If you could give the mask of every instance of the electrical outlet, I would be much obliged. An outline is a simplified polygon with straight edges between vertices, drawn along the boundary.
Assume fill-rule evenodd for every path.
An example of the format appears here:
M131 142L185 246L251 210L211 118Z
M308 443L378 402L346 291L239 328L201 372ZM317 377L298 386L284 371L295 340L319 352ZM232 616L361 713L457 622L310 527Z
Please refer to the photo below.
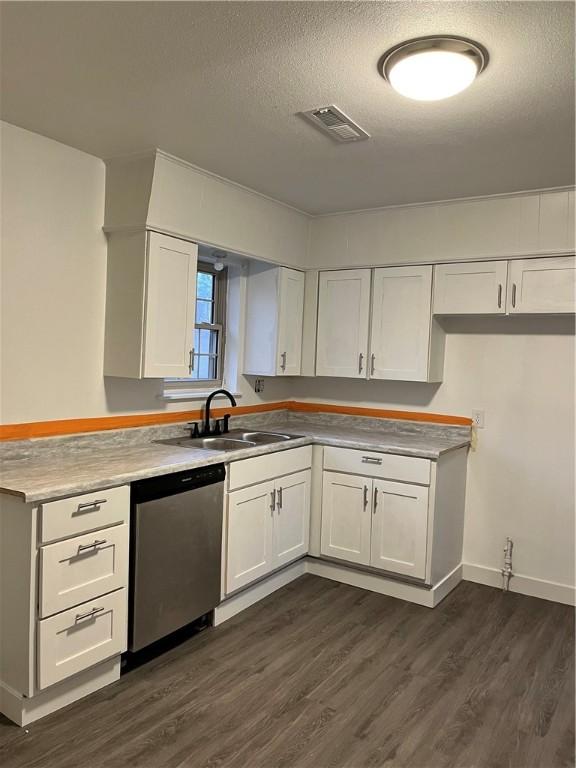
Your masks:
M484 428L485 424L485 412L482 410L472 410L472 414L473 426L480 429Z
M264 390L264 379L262 378L256 378L254 381L254 391L257 393L262 393Z

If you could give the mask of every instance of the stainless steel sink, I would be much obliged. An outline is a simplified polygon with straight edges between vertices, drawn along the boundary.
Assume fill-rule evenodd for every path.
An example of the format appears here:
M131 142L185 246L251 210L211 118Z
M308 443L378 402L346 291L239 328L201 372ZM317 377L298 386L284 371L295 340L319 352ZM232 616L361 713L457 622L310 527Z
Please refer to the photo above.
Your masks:
M293 439L298 436L277 433L258 431L242 431L234 430L229 433L229 436L234 438L253 442L259 444L266 444L286 441Z
M255 446L256 442L235 438L216 436L215 437L195 438L194 439L187 437L169 439L157 441L159 443L173 445L193 449L208 449L218 451L232 451Z
M194 449L207 449L221 451L232 451L251 447L288 441L300 437L296 435L258 431L250 431L234 430L223 436L214 436L198 438L180 437L157 441L159 443Z

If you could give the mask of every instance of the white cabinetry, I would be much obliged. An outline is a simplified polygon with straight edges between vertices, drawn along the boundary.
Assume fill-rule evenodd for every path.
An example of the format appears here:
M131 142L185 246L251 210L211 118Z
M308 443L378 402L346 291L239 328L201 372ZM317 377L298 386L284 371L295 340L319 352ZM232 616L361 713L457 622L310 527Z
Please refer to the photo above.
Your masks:
M442 315L495 314L506 314L506 293L508 266L508 261L487 261L479 262L435 265L433 308L434 313Z
M57 709L118 678L120 654L127 648L127 606L130 491L128 485L36 505L28 504L10 496L3 496L0 508L0 692L0 710L22 725Z
M302 340L302 332L304 309L304 292L305 274L297 270L252 262L249 268L247 288L244 374L277 376L286 375L301 375Z
M508 310L511 314L574 313L576 309L576 256L566 257L518 260L510 262L508 294Z
M576 274L576 256L561 256L557 257L523 259L519 260L446 264L435 266L433 312L438 315L501 314L558 314L575 313Z
M319 293L316 368L316 375L355 378L366 378L370 313L370 296L371 270L367 269L321 272L319 278Z
M319 285L316 374L322 376L419 381L442 381L444 333L431 316L432 266L412 267L392 267L373 270L373 290L370 296L372 269L320 272Z
M415 457L398 456L350 449L328 447L324 449L324 460L320 547L321 556L421 580L428 584L436 584L454 570L461 563L463 530L466 466L466 450L456 450L443 455L436 461Z
M323 555L368 566L370 559L371 516L369 502L372 481L366 478L341 473L325 472L323 479L321 549Z
M273 549L273 507L274 483L270 481L230 493L228 499L228 513L226 583L226 592L232 592L267 574L272 570Z
M428 518L428 488L420 486L374 479L373 483L371 504L372 508L372 522L370 566L420 579L425 579Z
M230 594L281 567L303 556L308 552L309 544L311 467L312 453L311 447L302 447L231 463L228 474L227 515L225 553L226 594Z
M374 379L389 379L417 381L442 381L444 334L434 323L431 313L432 283L432 266L418 266L414 267L382 268L374 270L371 323L369 378Z
M195 319L197 244L153 232L136 233L111 235L108 248L108 260L104 375L142 379L143 378L185 377L191 374L193 334Z

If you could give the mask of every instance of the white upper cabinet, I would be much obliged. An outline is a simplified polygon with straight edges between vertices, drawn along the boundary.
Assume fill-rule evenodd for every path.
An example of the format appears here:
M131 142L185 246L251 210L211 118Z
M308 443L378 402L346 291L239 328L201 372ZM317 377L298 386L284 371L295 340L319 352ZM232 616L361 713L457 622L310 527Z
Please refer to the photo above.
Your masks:
M108 249L108 259L104 375L135 378L187 377L191 371L193 335L195 316L195 293L197 258L197 244L153 232L111 234Z
M319 281L318 318L316 362L316 375L355 378L366 378L368 362L368 338L370 315L370 296L371 270L367 269L320 272Z
M247 279L246 332L244 373L251 375L281 376L286 375L301 375L302 340L302 332L304 309L304 288L305 274L297 270L251 262Z
M434 273L433 312L440 315L501 314L506 313L506 293L508 261L486 261L480 262L447 264L435 265Z
M437 369L430 370L432 320L431 312L432 266L384 268L374 270L369 369L370 379L389 379L419 381L437 380Z
M197 245L156 233L150 233L148 240L144 352L143 359L143 378L184 377L191 374L193 336L195 320L196 273L197 263Z
M565 257L521 260L510 262L508 293L508 310L510 314L549 313L575 313L576 277L576 257L572 256Z

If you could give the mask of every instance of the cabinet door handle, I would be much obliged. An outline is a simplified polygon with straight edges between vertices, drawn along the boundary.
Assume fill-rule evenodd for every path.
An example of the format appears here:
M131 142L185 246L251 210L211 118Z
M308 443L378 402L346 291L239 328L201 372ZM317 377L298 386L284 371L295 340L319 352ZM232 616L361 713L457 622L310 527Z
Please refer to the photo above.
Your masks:
M95 615L104 611L104 607L98 607L90 610L85 613L81 614L77 614L75 618L75 622L77 622L95 616Z
M512 290L512 307L515 308L516 306L516 295L517 287L515 283L513 283Z
M78 546L78 552L80 552L95 548L94 549L107 543L107 540L96 540L89 544L82 544Z
M361 351L359 354L358 369L358 373L361 374L363 369L363 363L364 355Z
M86 511L92 511L108 501L106 499L96 499L96 500L89 502L78 504L76 514Z
M189 373L192 374L194 370L194 366L195 348L191 348L189 354Z
M376 486L374 489L373 496L373 514L376 514L378 490Z
M371 365L370 374L371 376L374 375L375 369L375 355L373 352L371 355Z
M502 304L502 284L499 284L498 287L498 308L501 308Z
M286 365L287 353L285 352L284 351L281 355L281 370L284 371L286 370Z
M276 489L271 490L271 498L270 509L272 513L275 511L276 505Z
M280 487L277 490L277 506L279 512L282 509L283 505L283 489L284 488Z
M380 458L367 456L363 456L361 460L362 462L363 463L375 465L381 465L382 463L382 459Z
M368 504L368 486L364 484L363 507L365 510Z

